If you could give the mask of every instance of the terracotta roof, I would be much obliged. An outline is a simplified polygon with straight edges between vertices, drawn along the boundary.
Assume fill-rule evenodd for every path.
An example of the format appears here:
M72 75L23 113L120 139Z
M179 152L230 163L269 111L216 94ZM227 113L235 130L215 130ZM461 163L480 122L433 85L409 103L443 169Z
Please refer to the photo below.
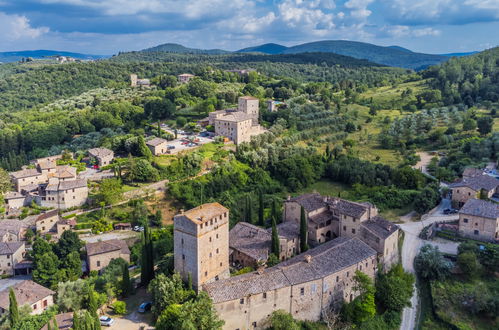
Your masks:
M246 222L239 222L230 230L229 237L229 247L243 253L256 260L267 260L271 247L271 240L272 242L271 234L266 230Z
M333 214L331 211L327 210L313 216L309 217L309 221L314 222L312 223L320 224L325 222L328 220L333 220Z
M42 159L44 160L39 160L35 163L43 170L44 169L51 169L56 167L56 162L57 161L48 159Z
M203 289L208 293L215 303L245 298L249 296L289 286L307 282L333 274L370 257L376 256L376 251L363 242L356 238L337 238L281 263L277 266L265 269L262 273L255 272L233 277L203 285Z
M9 308L9 291L11 287L15 294L18 305L21 306L26 304L30 305L39 301L51 295L55 295L55 292L36 283L30 280L25 280L1 291L0 292L0 307L6 310L10 309Z
M184 213L176 216L184 216L190 220L197 223L201 223L209 220L224 213L230 211L220 204L216 202L213 203L208 203L201 205L197 207L184 212Z
M73 313L71 312L66 312L68 313L64 313L55 315L55 318L57 322L58 328L59 329L70 329L73 325ZM43 330L47 330L49 326L45 325L40 329ZM51 318L50 322L52 322L53 322Z
M377 216L369 220L362 222L361 225L379 237L385 239L397 231L399 228L397 225L381 217Z
M59 210L57 209L49 211L48 211L39 215L36 219L35 222L37 222L46 219L54 217L59 215Z
M101 241L93 243L87 243L86 246L87 255L89 256L107 253L110 252L120 250L122 254L130 254L130 251L125 241L116 239L111 239L113 240Z
M17 178L15 179L30 177L41 175L41 173L36 169L24 169L26 170L22 170L10 173L12 177Z
M482 189L491 190L496 189L499 185L499 180L492 177L488 175L481 175L459 181L448 186L451 188L468 187L475 191L479 191Z
M154 147L164 143L168 143L166 142L168 141L162 138L160 138L156 137L146 142L146 145L153 146L155 146Z
M24 247L24 242L0 242L0 255L9 255L14 253L19 250L23 245Z
M76 226L77 223L75 219L62 219L58 221L57 224L61 225L65 225Z
M56 167L56 172L53 177L57 177L62 179L67 178L71 178L76 177L76 168L72 167L68 165L62 165Z
M499 218L499 204L483 200L477 199L469 199L460 210L459 213L462 214L483 217L493 219Z
M112 150L105 148L93 148L88 150L89 155L93 157L101 157L114 156L114 154Z

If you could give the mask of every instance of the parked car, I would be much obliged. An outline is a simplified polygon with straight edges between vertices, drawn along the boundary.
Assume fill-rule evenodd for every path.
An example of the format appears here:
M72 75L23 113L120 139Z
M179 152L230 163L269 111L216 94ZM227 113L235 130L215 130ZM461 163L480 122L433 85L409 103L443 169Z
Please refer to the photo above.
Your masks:
M140 227L138 226L134 226L133 231L140 231Z
M151 302L144 302L142 303L141 303L138 309L139 314L140 313L144 313L151 310L152 304Z
M173 145L168 145L167 148L168 150L175 149L175 146Z
M99 318L101 326L106 326L110 327L114 322L114 319L113 319L108 316L102 316Z
M446 208L448 209L444 209L443 212L443 213L447 215L451 214L455 214L459 212L457 211L459 210L453 209Z

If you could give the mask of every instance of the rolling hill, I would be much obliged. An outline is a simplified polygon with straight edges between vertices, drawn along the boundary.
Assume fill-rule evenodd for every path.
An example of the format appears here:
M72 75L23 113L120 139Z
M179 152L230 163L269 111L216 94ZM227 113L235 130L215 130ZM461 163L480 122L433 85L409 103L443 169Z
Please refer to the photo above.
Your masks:
M63 56L72 57L76 59L85 60L94 60L106 58L110 56L104 55L96 55L76 53L70 52L50 50L29 50L27 51L1 52L0 53L0 62L6 63L11 62L16 62L21 60L21 59L30 57L34 59L44 59L49 57L58 56Z
M171 43L166 43L153 47L142 50L141 52L166 52L170 53L191 54L207 54L216 55L229 53L231 52L219 49L215 49L205 50L201 49L189 48L179 44Z
M239 53L261 53L274 55L278 54L282 54L288 47L281 45L273 43L268 43L258 46L245 48L237 51Z

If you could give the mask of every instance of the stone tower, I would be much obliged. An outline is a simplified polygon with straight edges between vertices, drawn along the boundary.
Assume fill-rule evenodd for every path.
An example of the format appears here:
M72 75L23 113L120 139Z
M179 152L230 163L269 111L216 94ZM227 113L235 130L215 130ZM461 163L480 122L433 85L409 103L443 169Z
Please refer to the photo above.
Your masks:
M258 125L259 113L259 99L254 97L248 96L242 96L244 97L239 97L238 102L238 111L244 112L245 113L251 116L252 120L252 124L253 126Z
M130 77L131 83L131 87L136 87L137 85L138 78L136 74L131 74Z
M189 276L191 276L193 287L198 291L203 284L230 277L229 266L229 210L218 203L207 203L185 212L182 212L174 217L174 261L175 271L179 273L186 282Z

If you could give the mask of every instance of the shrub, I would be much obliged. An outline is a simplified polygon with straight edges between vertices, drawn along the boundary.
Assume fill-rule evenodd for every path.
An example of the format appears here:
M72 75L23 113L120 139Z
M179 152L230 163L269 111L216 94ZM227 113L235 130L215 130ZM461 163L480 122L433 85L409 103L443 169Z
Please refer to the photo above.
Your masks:
M127 313L126 307L126 303L123 301L115 301L112 306L114 313L118 314L119 315L123 315Z

